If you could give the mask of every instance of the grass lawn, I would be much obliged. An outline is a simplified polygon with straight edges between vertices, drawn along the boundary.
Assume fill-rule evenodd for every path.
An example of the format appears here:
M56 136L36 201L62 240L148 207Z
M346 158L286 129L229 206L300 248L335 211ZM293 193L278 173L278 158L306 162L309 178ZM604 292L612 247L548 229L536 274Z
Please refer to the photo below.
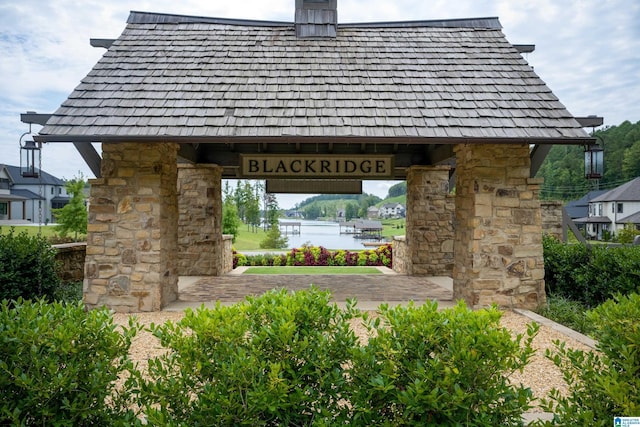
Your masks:
M381 221L383 226L382 237L390 238L394 236L398 236L405 235L406 231L405 229L406 221L404 218L400 218L396 219L385 219Z
M233 247L239 252L250 250L257 250L261 249L259 245L261 240L262 241L265 237L267 233L260 228L255 233L249 230L245 224L240 226L238 234L236 237L236 241L233 243Z
M38 235L40 231L44 237L50 237L57 233L56 230L56 226L44 226L40 227L36 226L13 226L9 225L5 226L0 226L0 234L8 234L11 228L15 228L15 235L19 234L24 231L29 235L32 236Z
M308 275L329 275L334 274L347 275L352 274L356 275L365 274L382 274L376 267L358 266L349 267L337 266L276 266L272 267L267 266L263 267L250 267L242 274L274 274L281 275L285 274Z

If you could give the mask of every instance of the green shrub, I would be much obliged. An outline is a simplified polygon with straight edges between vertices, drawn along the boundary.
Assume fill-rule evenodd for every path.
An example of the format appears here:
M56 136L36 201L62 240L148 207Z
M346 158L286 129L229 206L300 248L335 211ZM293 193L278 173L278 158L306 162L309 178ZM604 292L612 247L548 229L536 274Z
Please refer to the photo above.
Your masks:
M35 299L42 297L52 300L57 289L60 285L61 281L57 273L57 263L55 259L56 252L44 237L39 235L30 236L24 231L17 235L12 227L8 233L0 235L0 300L5 299L14 300L20 297L27 299Z
M264 238L259 243L260 248L265 249L276 249L285 248L288 243L288 237L284 236L281 232L277 223L271 225Z
M587 314L588 308L582 303L569 299L565 297L552 294L547 296L547 304L539 307L536 312L545 317L570 328L583 334L589 335L593 335L593 329L592 322L588 319Z
M246 266L248 262L247 258L244 254L240 253L239 253L234 250L233 253L233 268L235 268L239 266Z
M430 425L451 425L484 426L521 425L521 414L529 408L533 397L530 389L512 385L508 379L509 374L524 367L534 352L530 343L538 331L535 323L529 328L526 340L521 335L513 339L509 331L499 326L500 312L495 308L473 312L460 302L454 309L439 311L435 302L428 302L419 307L414 306L390 308L384 305L379 308L383 322L378 319L366 322L371 333L368 344L357 350L352 373L354 394L352 398L354 425L391 425L395 426Z
M557 342L555 351L547 351L547 355L562 371L569 388L569 394L565 397L557 390L552 390L550 398L543 401L543 408L554 413L554 420L546 424L603 426L610 425L614 416L638 416L640 412L640 316L640 295L632 294L628 296L619 296L606 302L589 313L588 318L593 322L598 340L597 348L600 353L569 349L562 342Z
M588 307L595 307L618 293L627 294L640 291L640 246L609 247L602 245L593 245L588 248L584 245L578 244L564 244L551 237L545 237L543 241L545 268L545 281L548 293L562 296L581 303Z
M61 302L74 303L81 302L83 299L83 282L62 282L59 286L54 292L53 297L55 301Z
M617 233L616 240L617 242L625 244L629 244L633 242L634 238L638 235L640 235L640 230L637 229L635 225L631 223L624 224L624 228Z
M179 323L153 327L153 332L171 352L149 362L151 377L158 380L146 382L142 388L145 411L151 423L157 425L236 425L259 426L294 425L343 425L348 407L343 402L347 380L346 371L351 350L356 345L356 337L350 329L348 321L356 312L350 306L345 312L330 302L330 294L313 288L307 292L288 293L284 290L273 290L259 297L248 297L245 303L224 307L219 305L213 310L188 311Z
M107 310L86 311L81 303L67 305L59 303L47 304L42 300L31 302L19 299L12 304L5 300L0 307L0 424L28 425L130 425L136 423L136 414L130 408L133 402L128 382L120 389L116 387L116 381L124 374L129 373L130 382L136 375L128 355L131 340L137 331L136 326L132 324L121 333L117 331Z

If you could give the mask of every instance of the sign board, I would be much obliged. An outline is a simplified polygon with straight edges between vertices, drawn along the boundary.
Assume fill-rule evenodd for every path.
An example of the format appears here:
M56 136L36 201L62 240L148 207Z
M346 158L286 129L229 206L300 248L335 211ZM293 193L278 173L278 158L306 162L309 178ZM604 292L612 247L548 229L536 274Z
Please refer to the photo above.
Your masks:
M263 155L257 154L240 154L240 174L243 178L256 179L281 178L294 178L301 179L305 178L326 179L334 178L359 179L391 179L393 175L393 155L327 155L267 154Z

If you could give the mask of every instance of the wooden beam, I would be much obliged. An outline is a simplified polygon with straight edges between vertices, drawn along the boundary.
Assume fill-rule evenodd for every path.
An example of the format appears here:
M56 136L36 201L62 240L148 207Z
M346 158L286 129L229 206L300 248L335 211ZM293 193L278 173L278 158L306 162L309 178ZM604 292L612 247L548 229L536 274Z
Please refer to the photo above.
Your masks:
M567 227L571 230L579 242L585 244L588 248L589 245L584 237L568 214L565 208L563 206L562 211L562 226L563 242L567 243L568 234Z
M198 159L198 152L194 144L179 144L179 148L177 156L192 163L197 163Z
M87 165L95 176L97 178L101 178L101 158L91 143L84 143L74 142L73 144L84 160Z

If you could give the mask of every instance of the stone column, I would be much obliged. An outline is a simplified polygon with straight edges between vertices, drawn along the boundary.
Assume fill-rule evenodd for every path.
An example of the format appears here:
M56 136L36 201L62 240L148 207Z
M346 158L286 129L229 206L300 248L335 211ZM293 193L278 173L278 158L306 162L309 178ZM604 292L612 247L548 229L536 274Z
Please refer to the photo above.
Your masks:
M91 308L105 305L118 312L157 311L177 297L177 222L178 216L176 187L177 173L176 164L178 145L171 143L103 143L102 178L91 180L91 191L85 267L84 298L86 305Z
M179 208L178 237L178 271L180 276L219 275L223 274L222 207L221 184L222 168L215 165L195 164L179 164L178 169L178 204Z
M456 221L454 283L454 299L463 298L471 307L482 307L495 303L503 307L534 308L545 301L544 276L540 204L538 196L541 179L529 178L530 172L529 148L527 144L513 145L486 144L482 145L460 145L456 147L457 176L456 185Z
M451 275L453 268L453 251L454 233L453 229L454 201L453 197L449 195L449 166L413 166L408 169L407 182L406 233L407 255L409 259L406 266L408 274L415 275Z

